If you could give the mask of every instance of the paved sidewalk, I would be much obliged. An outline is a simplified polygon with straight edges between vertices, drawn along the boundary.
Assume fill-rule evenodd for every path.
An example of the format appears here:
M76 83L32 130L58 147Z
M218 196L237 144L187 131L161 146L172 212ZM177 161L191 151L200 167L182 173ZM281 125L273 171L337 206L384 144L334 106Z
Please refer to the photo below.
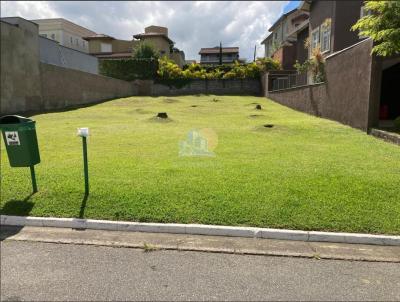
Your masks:
M137 248L156 249L215 252L243 254L265 255L291 256L324 259L360 260L373 261L400 262L400 246L384 246L334 243L312 242L295 241L249 238L214 236L133 232L93 230L77 230L65 228L37 227L20 227L2 226L0 236L3 239L25 241L32 241L56 243L65 243Z
M120 248L102 246L15 241L7 239L1 243L1 301L27 300L46 301L64 300L62 301L147 300L156 301L197 300L231 301L256 300L312 300L317 301L347 300L355 301L370 300L400 301L400 263L391 263L308 259L304 258L243 255L165 250L146 252L142 249Z

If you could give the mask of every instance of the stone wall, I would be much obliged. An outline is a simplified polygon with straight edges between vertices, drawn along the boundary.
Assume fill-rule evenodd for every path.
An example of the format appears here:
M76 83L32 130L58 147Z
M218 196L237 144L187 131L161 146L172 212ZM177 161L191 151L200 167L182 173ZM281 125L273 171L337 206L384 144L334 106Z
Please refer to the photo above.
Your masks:
M331 55L326 58L326 82L318 85L310 85L277 91L268 91L268 82L267 75L263 77L264 95L282 104L297 110L337 121L366 131L372 126L376 125L378 121L378 115L381 71L381 62L373 56L370 55L373 44L371 40L367 39L346 49Z
M239 80L241 79L230 80L193 80L187 85L181 88L176 88L156 83L150 86L150 90L146 94L155 96L162 95L180 95L203 94L228 95L260 95L261 91L260 79L247 79Z

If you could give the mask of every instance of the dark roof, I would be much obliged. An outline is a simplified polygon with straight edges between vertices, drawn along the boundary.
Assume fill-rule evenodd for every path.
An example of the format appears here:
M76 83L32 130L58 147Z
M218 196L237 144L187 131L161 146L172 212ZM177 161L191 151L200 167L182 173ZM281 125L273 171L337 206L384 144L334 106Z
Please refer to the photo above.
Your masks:
M103 34L98 34L90 36L86 37L83 37L83 39L88 41L89 40L97 39L108 40L113 40L116 38Z
M297 10L297 8L295 8L290 11L282 15L269 29L269 31L273 31L276 26L285 18L289 15Z
M159 36L165 38L169 43L174 44L174 43L169 37L164 34L160 33L140 33L142 34L137 34L132 36L136 39L140 39L148 37L155 37Z
M220 53L220 48L218 45L217 47L209 48L201 48L199 54L216 54ZM222 47L222 53L239 53L239 47Z

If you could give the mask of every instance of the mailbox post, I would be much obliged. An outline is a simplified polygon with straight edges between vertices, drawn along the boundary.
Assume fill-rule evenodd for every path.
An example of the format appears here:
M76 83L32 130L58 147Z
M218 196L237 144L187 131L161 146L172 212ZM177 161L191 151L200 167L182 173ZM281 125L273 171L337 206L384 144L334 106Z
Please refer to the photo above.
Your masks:
M34 165L40 163L40 157L36 132L35 125L36 122L31 119L16 115L7 115L0 118L0 127L5 145L9 161L11 167L30 167L33 192L35 193L38 191L37 188Z
M88 166L87 147L87 138L89 135L89 128L78 128L78 130L77 135L81 137L82 137L83 153L84 170L85 186L85 196L88 196L89 194L89 183Z

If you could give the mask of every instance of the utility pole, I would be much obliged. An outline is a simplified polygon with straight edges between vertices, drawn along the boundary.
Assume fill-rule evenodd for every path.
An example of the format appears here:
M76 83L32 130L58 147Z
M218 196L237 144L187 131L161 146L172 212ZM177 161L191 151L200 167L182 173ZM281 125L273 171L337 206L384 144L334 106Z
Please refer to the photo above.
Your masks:
M219 65L222 65L222 42L220 42L219 57Z
M254 55L253 62L257 61L256 60L256 45L255 43L254 51Z

